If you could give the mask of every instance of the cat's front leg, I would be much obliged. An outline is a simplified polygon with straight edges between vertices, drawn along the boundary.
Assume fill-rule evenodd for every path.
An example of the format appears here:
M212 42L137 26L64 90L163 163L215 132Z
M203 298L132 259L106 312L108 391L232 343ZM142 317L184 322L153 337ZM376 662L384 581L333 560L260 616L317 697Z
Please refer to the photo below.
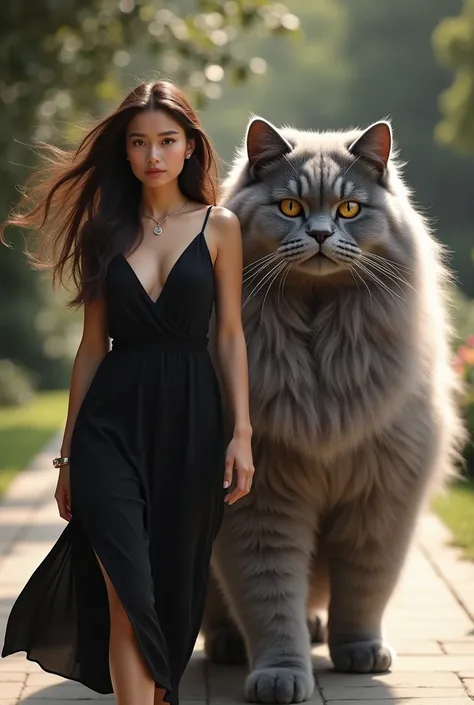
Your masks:
M309 562L313 548L315 529L314 513L302 498L281 490L277 493L269 487L242 499L229 509L214 545L213 556L214 569L223 589L233 617L243 636L251 671L246 680L245 697L251 702L282 703L302 702L310 698L314 688L306 610Z

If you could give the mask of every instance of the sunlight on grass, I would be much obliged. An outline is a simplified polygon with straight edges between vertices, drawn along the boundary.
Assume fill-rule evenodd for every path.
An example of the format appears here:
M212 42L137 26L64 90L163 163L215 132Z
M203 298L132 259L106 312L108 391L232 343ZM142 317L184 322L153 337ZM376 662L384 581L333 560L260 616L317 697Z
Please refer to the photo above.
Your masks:
M39 392L32 401L20 407L0 407L0 497L17 472L25 467L35 454L40 451L50 438L63 427L66 419L68 395L68 390Z
M474 560L474 482L467 482L455 484L447 491L445 496L437 497L432 506L436 512L454 534L454 545L463 549L467 558Z

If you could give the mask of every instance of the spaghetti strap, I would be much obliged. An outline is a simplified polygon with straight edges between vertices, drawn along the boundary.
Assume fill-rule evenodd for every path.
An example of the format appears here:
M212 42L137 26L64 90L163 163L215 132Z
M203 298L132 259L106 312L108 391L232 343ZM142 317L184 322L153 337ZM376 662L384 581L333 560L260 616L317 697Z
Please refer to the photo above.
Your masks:
M206 214L201 231L203 234L205 229L210 213L213 206L211 205L210 205L207 210Z

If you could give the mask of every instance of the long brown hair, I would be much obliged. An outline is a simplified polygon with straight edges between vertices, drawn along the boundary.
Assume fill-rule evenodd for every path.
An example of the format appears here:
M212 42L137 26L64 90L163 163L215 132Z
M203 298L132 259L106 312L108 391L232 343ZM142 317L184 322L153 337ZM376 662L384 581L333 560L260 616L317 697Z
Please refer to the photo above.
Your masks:
M2 233L6 226L12 225L35 230L38 237L36 250L32 253L27 244L24 251L35 269L53 269L52 282L64 284L64 269L72 278L79 293L67 303L67 307L78 307L86 301L102 295L107 267L112 258L121 252L128 251L142 233L139 212L141 183L132 172L126 158L126 126L139 111L164 109L184 130L187 138L195 139L195 149L178 177L179 188L187 198L208 205L217 204L217 156L209 139L204 132L195 111L184 93L170 81L161 80L151 83L141 83L130 92L115 111L91 125L79 146L68 150L44 143L39 144L39 153L43 158L41 166L30 176L22 190L22 199L0 228L0 240L9 247Z

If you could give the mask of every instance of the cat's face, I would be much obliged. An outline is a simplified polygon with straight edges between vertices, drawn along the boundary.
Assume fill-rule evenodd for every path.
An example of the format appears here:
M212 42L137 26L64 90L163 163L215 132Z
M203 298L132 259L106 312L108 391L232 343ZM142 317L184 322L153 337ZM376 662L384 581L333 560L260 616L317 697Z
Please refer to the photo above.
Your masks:
M230 204L242 221L246 248L251 260L267 256L264 261L268 273L298 272L312 278L344 280L357 283L368 278L383 277L389 262L404 263L407 259L406 249L397 232L397 218L396 197L390 193L387 177L392 141L390 125L385 122L376 123L364 132L317 133L286 129L279 130L261 118L250 122L246 138L247 164Z

